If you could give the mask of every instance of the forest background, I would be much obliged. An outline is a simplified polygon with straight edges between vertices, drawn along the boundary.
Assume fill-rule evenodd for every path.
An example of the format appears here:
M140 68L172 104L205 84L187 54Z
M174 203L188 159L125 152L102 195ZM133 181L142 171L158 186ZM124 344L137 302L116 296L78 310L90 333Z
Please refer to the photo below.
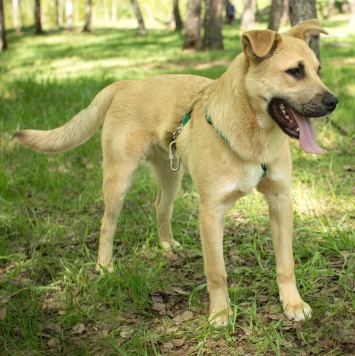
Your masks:
M65 3L61 3L62 23L56 24L55 2L42 0L42 35L35 35L34 1L21 0L19 32L13 22L13 2L5 0L7 49L0 53L0 354L7 355L279 355L353 355L355 344L355 230L354 187L355 38L351 7L352 1L295 1L303 6L298 16L309 16L307 5L313 5L319 19L331 35L320 38L321 75L326 85L341 99L337 109L330 117L314 120L318 141L329 152L318 156L302 153L296 140L290 141L293 160L294 248L297 281L302 294L313 309L313 318L301 324L289 322L282 314L275 278L275 267L266 204L261 195L255 193L239 201L226 215L224 251L229 278L229 288L233 317L228 328L213 328L207 323L208 299L204 274L198 223L198 196L189 177L184 177L183 188L174 205L173 234L184 248L165 254L159 249L154 212L155 185L146 167L139 168L119 219L114 245L115 272L111 274L96 275L95 270L100 222L103 214L100 132L76 149L57 155L43 155L21 147L8 145L16 130L27 128L49 129L61 125L89 104L98 91L115 80L138 79L150 75L175 73L203 75L214 79L223 75L231 61L241 50L240 42L246 5L251 4L249 27L267 29L271 24L273 1L235 1L237 13L233 23L227 25L223 5L219 10L223 50L183 50L187 30L176 31L172 19L174 1L138 1L146 32L139 33L138 19L131 1L117 1L116 21L112 9L114 2L93 2L91 31L83 31L85 23L85 1L74 1L71 28L66 29ZM188 16L188 4L201 2L199 33L203 44L206 9L210 1L179 2L183 26ZM289 28L290 17L285 15L279 25L281 30Z

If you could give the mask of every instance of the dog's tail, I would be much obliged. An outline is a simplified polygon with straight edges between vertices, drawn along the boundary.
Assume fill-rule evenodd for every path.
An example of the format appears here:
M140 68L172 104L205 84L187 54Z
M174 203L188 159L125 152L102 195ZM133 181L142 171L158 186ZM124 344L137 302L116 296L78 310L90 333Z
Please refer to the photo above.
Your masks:
M23 130L18 132L13 136L12 141L17 140L25 146L41 152L50 153L56 153L69 150L87 141L99 127L103 121L115 95L120 88L126 84L125 80L110 85L99 92L88 107L81 111L65 124L52 130Z

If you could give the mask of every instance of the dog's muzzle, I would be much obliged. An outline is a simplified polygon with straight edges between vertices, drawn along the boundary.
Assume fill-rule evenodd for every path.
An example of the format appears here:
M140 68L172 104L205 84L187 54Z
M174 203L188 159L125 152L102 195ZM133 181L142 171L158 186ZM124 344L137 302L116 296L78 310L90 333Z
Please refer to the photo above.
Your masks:
M268 113L281 129L286 134L292 138L299 139L301 148L306 152L311 153L322 153L327 152L320 148L317 142L314 129L310 117L319 117L327 115L334 111L339 101L338 98L331 93L327 92L324 94L319 94L303 105L299 104L292 105L291 101L284 98L273 98L268 105Z

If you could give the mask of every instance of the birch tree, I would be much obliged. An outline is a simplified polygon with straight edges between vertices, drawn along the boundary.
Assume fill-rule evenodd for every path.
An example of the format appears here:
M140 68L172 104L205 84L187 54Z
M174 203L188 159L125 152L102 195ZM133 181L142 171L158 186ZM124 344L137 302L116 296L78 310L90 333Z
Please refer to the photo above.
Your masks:
M187 5L186 19L185 21L184 28L185 32L184 36L183 49L192 49L196 50L201 48L200 24L201 10L201 0L188 0Z
M308 19L317 18L316 7L316 0L289 0L289 12L291 24L293 26ZM315 53L318 59L320 59L320 52L319 35L312 35L309 40L309 45Z

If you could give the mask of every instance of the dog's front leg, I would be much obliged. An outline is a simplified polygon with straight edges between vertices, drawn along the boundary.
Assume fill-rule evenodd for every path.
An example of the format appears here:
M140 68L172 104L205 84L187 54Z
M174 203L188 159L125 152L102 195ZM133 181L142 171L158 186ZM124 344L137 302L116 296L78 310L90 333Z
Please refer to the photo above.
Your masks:
M311 316L311 309L309 305L303 301L297 289L294 271L294 264L292 243L293 208L290 193L277 189L277 193L267 193L266 196L269 207L269 213L273 242L275 252L276 262L277 282L279 290L280 299L286 316L291 320L300 321Z
M228 318L231 313L229 303L229 299L227 285L227 276L223 254L223 225L225 210L224 208L213 209L212 204L200 204L200 229L203 251L205 269L205 273L207 278L207 284L210 300L210 311L209 320L212 324L221 325L228 325Z

